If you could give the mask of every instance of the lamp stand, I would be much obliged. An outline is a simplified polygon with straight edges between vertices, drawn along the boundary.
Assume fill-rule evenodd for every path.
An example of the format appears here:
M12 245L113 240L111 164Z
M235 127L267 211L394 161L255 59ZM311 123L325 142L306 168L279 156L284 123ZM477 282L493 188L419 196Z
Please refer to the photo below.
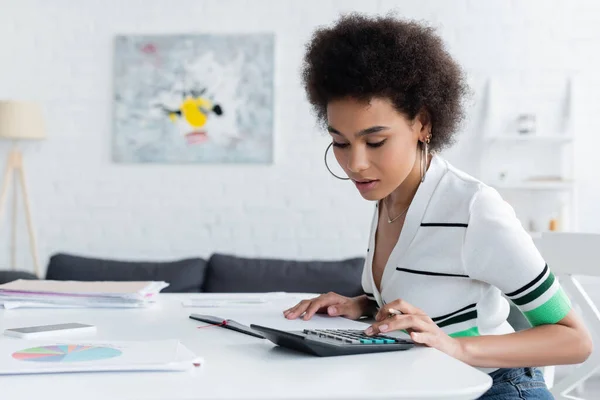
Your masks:
M21 188L30 242L30 249L34 264L35 273L39 278L39 262L37 254L37 249L30 209L29 199L25 179L25 174L23 166L23 157L21 152L15 145L9 154L4 175L2 187L0 191L0 221L3 215L9 186L10 186L14 177L19 180ZM11 266L14 271L16 264L16 239L17 189L15 184L13 191L13 212L11 238Z

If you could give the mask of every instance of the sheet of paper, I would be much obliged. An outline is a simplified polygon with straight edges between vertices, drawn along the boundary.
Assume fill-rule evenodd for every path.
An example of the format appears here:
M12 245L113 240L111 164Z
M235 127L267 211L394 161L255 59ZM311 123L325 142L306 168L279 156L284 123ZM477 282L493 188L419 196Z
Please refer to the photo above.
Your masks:
M202 364L202 359L194 354L177 340L144 341L134 342L74 341L4 339L0 341L0 374L26 374L49 373L84 372L109 371L133 371L182 370L189 369Z
M25 280L21 279L0 285L0 291L15 292L46 293L74 295L72 294L89 295L135 295L139 293L147 293L148 290L161 289L169 285L164 282L157 283L151 282L121 281L123 282L104 281L100 282L70 281L34 280Z
M309 294L277 292L269 293L252 293L240 294L220 293L202 294L193 296L182 301L182 306L186 307L209 308L249 308L265 306L282 307L290 306L306 298L314 298L315 294Z
M257 305L268 304L268 300L264 299L226 300L216 300L194 299L190 299L182 301L184 307L212 308L235 307L252 307Z
M36 302L26 301L0 301L0 308L8 309L29 308L53 308L57 309L62 308L131 308L144 308L155 303L109 303L111 304L103 303L81 303L77 304L71 303L64 304L56 303Z
M47 303L29 302L7 301L0 301L0 307L6 309L29 308L81 308L85 306L79 305L66 305Z
M231 319L248 326L251 324L255 324L282 330L324 329L364 329L369 325L365 322L352 320L341 317L332 317L321 314L315 314L308 322L301 319L289 320L283 316L282 310L266 310L259 312L244 313L237 310L228 310L230 309L213 313L218 316L227 319Z

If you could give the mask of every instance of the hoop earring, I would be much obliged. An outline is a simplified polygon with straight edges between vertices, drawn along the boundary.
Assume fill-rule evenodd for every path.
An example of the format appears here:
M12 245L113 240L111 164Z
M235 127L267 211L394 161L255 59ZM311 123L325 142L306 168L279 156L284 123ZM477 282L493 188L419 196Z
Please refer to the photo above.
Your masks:
M427 170L427 158L429 153L428 149L428 145L430 141L431 135L430 133L422 143L421 141L421 151L422 149L421 156L421 183L423 183L424 182Z
M332 172L328 165L327 160L327 154L330 148L332 147L333 143L330 143L327 148L325 152L324 159L325 165L330 174L334 176L336 178L342 180L350 180L350 178L343 178L338 176Z

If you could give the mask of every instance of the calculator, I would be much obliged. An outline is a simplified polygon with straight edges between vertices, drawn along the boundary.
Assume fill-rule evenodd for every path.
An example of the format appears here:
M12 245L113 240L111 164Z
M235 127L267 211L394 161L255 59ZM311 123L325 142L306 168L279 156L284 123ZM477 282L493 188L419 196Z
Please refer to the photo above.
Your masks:
M305 329L301 331L284 331L258 325L250 324L251 329L259 332L267 339L279 346L322 357L360 354L407 350L415 346L412 340L393 337L381 334L368 336L361 330L323 329Z

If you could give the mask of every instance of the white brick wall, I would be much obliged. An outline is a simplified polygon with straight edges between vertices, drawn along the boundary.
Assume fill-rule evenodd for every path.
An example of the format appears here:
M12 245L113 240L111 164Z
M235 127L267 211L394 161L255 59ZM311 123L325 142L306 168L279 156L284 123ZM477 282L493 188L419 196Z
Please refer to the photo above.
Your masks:
M467 0L444 1L286 0L142 0L0 0L0 98L21 98L42 101L46 109L48 140L23 146L41 259L44 265L52 252L63 251L123 258L162 259L209 254L218 250L242 255L305 258L333 258L360 255L365 251L371 208L350 185L329 177L322 163L322 154L328 142L325 134L316 130L300 85L299 68L304 45L315 26L331 22L340 12L354 10L379 14L395 8L402 16L427 20L439 27L451 50L469 73L475 95L461 143L446 155L456 164L476 174L474 138L481 90L486 77L497 76L513 79L525 76L551 75L561 79L572 73L584 82L579 117L577 174L580 179L579 213L581 230L600 231L600 213L593 197L600 192L600 183L594 181L594 158L600 124L594 118L599 104L600 38L600 3L592 1L489 1ZM133 33L251 32L270 31L276 32L276 101L275 108L276 160L273 166L123 165L111 163L112 49L114 34ZM19 268L30 269L23 214L19 215ZM4 216L0 230L0 269L7 263L9 218ZM0 142L0 156L3 160L10 144Z

